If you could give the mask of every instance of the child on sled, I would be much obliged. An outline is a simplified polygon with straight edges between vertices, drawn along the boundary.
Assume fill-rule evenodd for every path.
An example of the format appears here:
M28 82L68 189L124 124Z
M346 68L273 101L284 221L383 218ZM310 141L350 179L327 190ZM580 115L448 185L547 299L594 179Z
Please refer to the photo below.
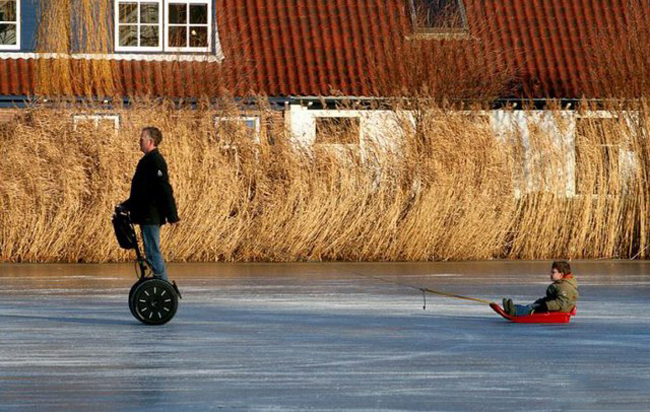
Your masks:
M543 312L570 312L575 306L579 296L578 291L578 285L576 279L573 277L569 263L565 261L556 261L552 263L551 276L552 284L548 286L545 297L537 300L533 303L529 305L515 305L511 299L503 298L503 305L505 312L512 316L520 316Z

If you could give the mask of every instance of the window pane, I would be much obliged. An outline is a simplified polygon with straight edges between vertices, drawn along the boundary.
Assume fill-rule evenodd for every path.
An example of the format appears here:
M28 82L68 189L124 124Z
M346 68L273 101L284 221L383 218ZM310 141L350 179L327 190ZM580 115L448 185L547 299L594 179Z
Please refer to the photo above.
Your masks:
M208 20L207 4L205 5L190 5L190 24L207 24Z
M118 120L111 118L99 118L97 121L96 128L99 130L110 132L119 129L119 120Z
M258 142L259 140L257 129L257 123L256 119L225 118L217 119L216 125L222 142L232 141L233 136L244 136L254 142Z
M140 8L140 15L141 23L146 24L158 23L159 22L158 18L159 14L158 3L141 3Z
M4 1L0 0L0 21L9 22L16 21L16 0L10 0Z
M119 3L119 23L138 23L137 16L137 3Z
M187 37L186 39L187 31L187 27L169 27L169 47L187 47Z
M137 26L120 26L119 31L119 46L125 46L136 47L138 46L137 31Z
M94 132L97 128L94 119L80 118L74 118L74 130L78 132L85 133L83 132L90 133Z
M461 9L459 0L413 0L414 9L415 9L417 27L428 28L462 28L464 24L462 18Z
M171 3L173 4L169 4L169 24L187 24L187 5L183 4L175 4Z
M145 47L158 47L159 45L158 40L159 42L159 27L155 25L142 25L140 29L140 46Z
M17 34L16 25L14 24L0 24L0 45L16 45L17 43L16 32Z
M208 47L208 34L207 27L190 26L190 47Z

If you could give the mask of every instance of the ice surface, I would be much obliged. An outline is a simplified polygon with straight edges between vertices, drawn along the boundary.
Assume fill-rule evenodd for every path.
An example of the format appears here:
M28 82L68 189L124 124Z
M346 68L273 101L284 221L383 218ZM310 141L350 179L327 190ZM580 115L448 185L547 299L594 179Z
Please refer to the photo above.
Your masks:
M572 262L581 287L578 314L569 325L515 325L501 318L486 305L428 295L426 312L422 310L422 295L415 289L393 285L385 280L499 301L505 295L525 304L543 295L548 280L549 262L508 262L365 264L198 264L170 265L170 275L179 283L184 297L175 318L165 326L143 326L132 317L126 303L129 288L135 280L132 265L0 265L0 410L120 410L264 410L273 411L302 410L545 411L650 411L650 262Z

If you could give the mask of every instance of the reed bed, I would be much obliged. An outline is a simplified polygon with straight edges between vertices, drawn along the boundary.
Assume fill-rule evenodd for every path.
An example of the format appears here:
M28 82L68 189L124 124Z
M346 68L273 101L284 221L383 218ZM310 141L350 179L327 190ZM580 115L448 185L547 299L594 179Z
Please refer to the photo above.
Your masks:
M646 106L623 112L611 122L580 122L577 141L559 142L553 133L531 122L526 140L514 129L496 136L486 119L475 112L456 112L443 107L409 110L398 130L385 130L386 138L400 143L390 147L370 143L342 148L326 145L304 147L294 144L281 126L269 129L259 145L249 140L244 129L215 130L214 116L227 116L233 108L217 110L206 104L196 110L175 108L171 103L142 102L128 109L113 109L120 117L120 128L116 132L107 121L97 131L90 123L73 126L72 113L104 113L106 109L67 107L29 110L15 122L0 126L0 262L102 262L126 260L132 256L118 248L110 222L113 207L128 197L131 177L140 156L137 143L141 127L155 124L165 133L161 150L167 159L182 224L162 230L164 254L173 261L298 261L319 260L378 261L519 258L647 258L648 233L648 177L650 153L645 126L649 115ZM277 123L278 113L261 106L254 111L265 125ZM557 112L558 127L572 127ZM573 175L570 168L578 162L582 165Z
M165 136L160 149L167 159L182 223L177 227L163 229L162 242L166 258L177 261L283 261L338 260L363 261L583 258L648 258L650 145L647 140L648 108L647 7L635 0L625 31L596 33L590 51L592 83L605 87L608 96L636 99L608 108L610 121L589 120L589 104L583 104L581 121L568 121L561 110L550 111L553 128L530 111L525 132L516 126L496 134L478 107L465 112L454 106L460 101L489 102L497 96L514 95L524 80L518 68L506 66L504 55L522 54L516 47L499 44L488 15L471 10L471 36L427 41L397 33L384 42L382 50L374 50L368 81L373 95L396 97L390 108L401 114L400 125L383 131L383 139L395 143L388 146L366 141L359 145L335 146L320 144L308 147L296 145L279 120L282 116L261 103L250 113L259 116L265 126L261 144L252 142L244 129L217 130L214 119L239 113L239 108L225 97L218 109L204 101L195 109L180 109L168 101L135 100L133 107L109 109L120 117L120 128L115 132L110 122L101 122L99 130L82 122L73 127L73 114L106 113L107 108L72 104L26 110L15 122L0 125L0 262L103 262L128 260L132 254L119 250L109 221L114 206L128 197L130 181L139 157L138 138L142 126L158 126ZM37 90L45 98L114 96L119 102L126 93L115 65L103 60L75 60L68 57L74 53L102 54L111 52L111 5L88 0L55 0L43 3L37 50L64 57L39 59ZM226 61L205 84L202 96L223 96L238 91L246 93L255 70L244 56L250 45L236 34L224 39Z
M471 36L424 42L397 33L373 51L372 72L367 74L373 95L396 97L390 108L400 114L399 125L382 131L388 146L365 140L359 145L336 146L321 144L308 147L296 145L279 120L282 116L262 103L248 113L260 117L264 128L261 144L250 141L244 128L216 129L214 118L238 114L240 109L226 97L217 108L203 101L196 109L179 108L167 101L135 100L133 107L109 109L121 119L118 131L108 122L100 122L100 129L83 122L73 125L73 114L105 114L108 108L71 104L25 110L16 121L0 125L0 262L103 262L128 260L132 254L118 249L109 220L114 206L128 197L130 181L139 157L138 138L142 126L158 126L165 134L161 149L167 160L182 222L178 227L163 229L162 242L166 258L177 261L275 261L341 260L360 261L583 258L647 258L649 237L650 149L648 142L648 10L642 1L633 0L624 31L595 33L588 45L592 83L607 91L607 97L636 99L607 109L610 120L590 120L587 102L577 114L578 121L569 121L562 110L549 111L552 123L529 113L525 130L518 127L496 132L478 107L461 112L458 101L489 102L498 96L514 95L524 80L518 68L506 66L504 55L522 54L516 47L499 44L487 14L472 12ZM71 53L109 54L112 36L111 4L85 0L54 0L42 3L37 50L60 57L39 59L37 94L55 100L68 96L114 96L120 102L125 92L116 66L105 60L71 60ZM201 96L221 96L248 89L255 67L247 67L247 39L223 38L227 57L223 68L209 74Z

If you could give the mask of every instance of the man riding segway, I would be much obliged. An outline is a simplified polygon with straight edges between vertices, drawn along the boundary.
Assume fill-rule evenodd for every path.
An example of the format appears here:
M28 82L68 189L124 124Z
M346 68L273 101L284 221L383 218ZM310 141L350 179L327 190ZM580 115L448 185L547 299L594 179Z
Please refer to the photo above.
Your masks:
M140 148L144 155L138 163L131 185L130 198L117 207L113 220L120 245L124 248L136 250L141 272L138 281L131 290L129 304L133 315L140 321L150 324L162 324L170 320L176 312L177 299L180 295L175 283L169 283L167 269L160 248L160 228L167 222L174 225L179 222L173 190L169 182L166 162L157 147L162 142L162 133L157 127L147 127L141 130L140 141ZM139 224L145 250L146 262L152 272L151 276L146 276L146 269L137 244L132 224ZM127 240L131 235L134 241L120 240L121 233L127 233Z

